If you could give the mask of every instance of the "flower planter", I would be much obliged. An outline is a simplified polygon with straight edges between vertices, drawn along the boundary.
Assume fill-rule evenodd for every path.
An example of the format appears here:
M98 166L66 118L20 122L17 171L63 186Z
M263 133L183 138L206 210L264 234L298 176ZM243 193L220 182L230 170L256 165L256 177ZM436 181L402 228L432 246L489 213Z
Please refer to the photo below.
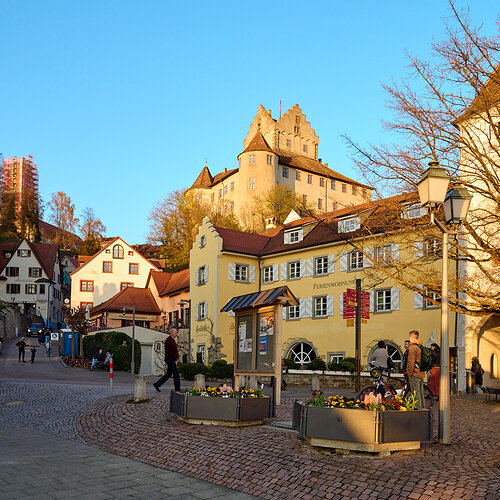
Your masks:
M170 411L178 415L180 419L186 422L195 424L237 426L248 425L257 425L263 423L263 419L270 417L270 397L237 397L237 398L193 396L179 392L171 391Z
M430 410L400 411L390 411L355 409L309 406L304 403L296 401L294 405L293 420L293 427L312 445L333 448L341 450L349 450L387 454L393 451L399 450L420 449L420 441L429 441L433 437L432 416Z

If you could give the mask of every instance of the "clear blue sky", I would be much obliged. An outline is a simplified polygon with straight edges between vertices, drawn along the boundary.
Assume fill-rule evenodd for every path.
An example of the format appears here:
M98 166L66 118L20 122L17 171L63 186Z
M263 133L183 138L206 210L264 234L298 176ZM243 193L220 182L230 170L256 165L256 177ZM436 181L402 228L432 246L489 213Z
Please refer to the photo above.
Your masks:
M79 215L85 206L91 206L107 228L107 236L119 235L131 244L144 242L148 233L150 208L173 190L191 186L206 160L213 174L236 165L243 141L260 102L277 117L281 99L283 112L298 102L320 138L319 154L334 170L359 179L340 135L346 133L361 142L387 142L379 120L390 117L380 84L401 77L407 65L405 50L426 58L432 42L444 38L442 18L451 15L446 0L366 2L326 1L322 2L148 1L65 0L57 1L0 0L0 150L5 156L33 154L39 170L41 196L48 201L52 192L64 191L73 199ZM496 0L458 1L458 6L470 6L473 21L484 24L485 35L497 34L496 21L500 6Z

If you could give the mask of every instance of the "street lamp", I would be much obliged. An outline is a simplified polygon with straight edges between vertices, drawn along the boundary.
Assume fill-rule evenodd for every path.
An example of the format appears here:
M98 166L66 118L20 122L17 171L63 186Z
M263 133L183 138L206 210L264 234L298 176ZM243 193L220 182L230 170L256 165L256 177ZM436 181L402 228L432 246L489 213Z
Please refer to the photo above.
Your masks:
M445 217L445 224L435 217L435 211L431 211L431 222L437 226L442 233L442 281L441 304L441 344L439 402L439 430L438 434L439 442L443 444L449 444L450 440L450 384L449 361L449 344L448 321L449 313L448 276L448 235L456 235L458 231L449 228L446 224L458 225L466 219L468 209L470 204L471 196L465 188L456 183L448 190L450 177L437 161L432 161L418 183L419 196L422 206L429 206L435 208L442 203Z
M132 311L132 340L131 361L131 373L134 374L135 372L135 306L130 307L126 307L124 305L122 309L123 311L123 315L127 309Z
M180 305L183 312L185 305L187 305L188 309L187 321L188 331L188 356L187 363L191 362L191 334L190 315L191 311L190 310L191 300L189 299L181 299L178 305Z

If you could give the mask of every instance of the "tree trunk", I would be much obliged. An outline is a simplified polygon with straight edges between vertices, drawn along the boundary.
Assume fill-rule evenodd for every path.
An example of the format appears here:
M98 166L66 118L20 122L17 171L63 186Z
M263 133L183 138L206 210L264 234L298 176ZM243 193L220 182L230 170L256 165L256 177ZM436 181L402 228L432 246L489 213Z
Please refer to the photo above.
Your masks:
M72 330L71 340L72 354L72 360L75 360L75 333L73 329Z

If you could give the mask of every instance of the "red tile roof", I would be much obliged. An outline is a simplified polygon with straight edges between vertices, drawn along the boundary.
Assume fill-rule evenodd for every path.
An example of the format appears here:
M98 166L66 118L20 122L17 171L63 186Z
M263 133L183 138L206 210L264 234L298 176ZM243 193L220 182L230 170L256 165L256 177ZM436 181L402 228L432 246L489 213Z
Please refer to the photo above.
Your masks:
M210 187L213 181L213 178L206 164L205 165L201 172L191 187L192 188L205 188Z
M135 310L136 314L147 314L159 316L162 312L158 307L150 290L145 288L126 287L108 300L91 309L90 314L93 315L102 311L115 312L121 312L124 307L130 307L135 306Z
M223 250L230 251L252 255L258 255L265 247L270 239L269 237L251 233L246 233L234 230L218 227L214 227L223 240Z
M243 152L262 151L266 151L274 153L274 151L269 145L260 131L257 131L252 139L248 145Z
M172 273L171 277L164 289L160 292L160 296L170 296L178 294L189 290L190 284L190 272L189 268L184 270Z

